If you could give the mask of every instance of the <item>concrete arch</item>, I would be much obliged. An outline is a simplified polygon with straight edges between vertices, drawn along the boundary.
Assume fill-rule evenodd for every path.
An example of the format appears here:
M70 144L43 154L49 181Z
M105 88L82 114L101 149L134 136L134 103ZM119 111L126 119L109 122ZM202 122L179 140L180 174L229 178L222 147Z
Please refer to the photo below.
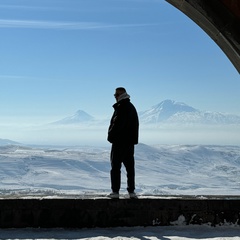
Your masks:
M171 4L182 12L190 18L206 32L216 43L222 50L226 55L235 67L240 74L240 0L165 0Z

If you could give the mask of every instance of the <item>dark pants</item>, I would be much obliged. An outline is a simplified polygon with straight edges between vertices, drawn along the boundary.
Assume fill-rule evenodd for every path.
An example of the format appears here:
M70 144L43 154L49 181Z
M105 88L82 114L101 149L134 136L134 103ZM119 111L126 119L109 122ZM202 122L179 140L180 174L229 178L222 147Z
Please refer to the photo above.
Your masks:
M121 167L122 163L123 163L126 169L127 175L127 188L128 192L134 192L135 186L135 178L134 149L134 145L120 145L112 144L111 155L111 169L110 173L111 179L111 187L113 192L119 192L121 183Z

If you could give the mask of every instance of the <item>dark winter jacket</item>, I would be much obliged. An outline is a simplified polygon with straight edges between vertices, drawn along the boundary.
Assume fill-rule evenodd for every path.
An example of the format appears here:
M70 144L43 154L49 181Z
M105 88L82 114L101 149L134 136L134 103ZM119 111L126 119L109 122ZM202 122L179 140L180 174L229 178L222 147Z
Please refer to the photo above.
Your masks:
M111 119L110 124L108 131L108 136L107 140L111 143L116 144L136 144L138 143L138 139L139 123L137 112L133 104L131 103L129 98L121 100L113 105L114 111L113 115Z

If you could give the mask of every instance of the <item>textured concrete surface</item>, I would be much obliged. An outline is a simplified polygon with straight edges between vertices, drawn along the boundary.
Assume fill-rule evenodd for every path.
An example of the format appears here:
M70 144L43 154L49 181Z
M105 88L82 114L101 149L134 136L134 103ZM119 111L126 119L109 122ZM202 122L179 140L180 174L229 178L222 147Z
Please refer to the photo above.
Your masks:
M183 197L175 198L167 197L155 198L145 197L137 199L123 199L114 200L100 197L98 198L59 198L54 199L40 198L30 198L0 199L0 228L20 228L31 227L36 228L40 227L45 228L54 228L58 227L73 228L96 227L138 226L147 226L158 225L165 226L174 224L180 219L186 224L199 224L208 223L214 226L226 222L240 224L240 198L236 197L228 198L218 197L208 197L201 198L189 197L187 198Z

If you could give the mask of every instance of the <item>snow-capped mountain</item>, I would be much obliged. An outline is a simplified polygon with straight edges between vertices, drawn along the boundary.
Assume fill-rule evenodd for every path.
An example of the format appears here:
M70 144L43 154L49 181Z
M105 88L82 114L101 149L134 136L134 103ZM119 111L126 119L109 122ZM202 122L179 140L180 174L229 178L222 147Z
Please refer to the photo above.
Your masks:
M139 117L142 123L156 123L168 120L173 116L178 113L196 113L199 111L198 110L183 103L177 102L170 100L166 100L154 106L148 110L141 112L139 112Z
M170 123L176 123L181 124L185 123L198 124L240 124L240 116L231 114L226 114L217 112L201 111L185 104L185 103L173 101L174 100L165 100L149 109L145 111L139 113L140 122L144 124Z
M89 122L94 120L94 117L90 115L84 111L82 110L78 110L74 115L67 117L53 123L54 124L73 124L84 123Z

